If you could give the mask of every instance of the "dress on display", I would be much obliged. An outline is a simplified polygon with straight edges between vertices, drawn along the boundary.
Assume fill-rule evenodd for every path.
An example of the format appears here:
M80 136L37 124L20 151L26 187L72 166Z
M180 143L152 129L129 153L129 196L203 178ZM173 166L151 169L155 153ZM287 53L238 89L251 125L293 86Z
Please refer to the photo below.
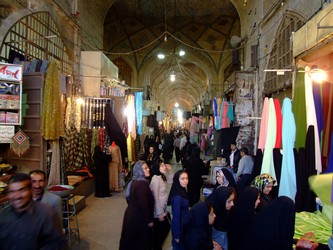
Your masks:
M118 174L122 169L122 157L120 149L115 143L112 143L112 144L109 148L110 153L112 158L112 160L109 164L109 180L110 190L113 190L118 191L119 189L119 185Z
M95 196L98 197L108 197L110 196L109 183L109 171L108 166L111 159L110 155L108 155L102 152L101 148L99 146L95 146L95 150L93 158L95 165L96 170L95 173Z

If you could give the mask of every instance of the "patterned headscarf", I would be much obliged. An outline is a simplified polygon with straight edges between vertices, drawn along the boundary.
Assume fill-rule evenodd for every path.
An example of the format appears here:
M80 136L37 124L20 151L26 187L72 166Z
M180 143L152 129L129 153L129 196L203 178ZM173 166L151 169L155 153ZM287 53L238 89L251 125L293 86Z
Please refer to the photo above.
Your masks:
M262 193L266 185L267 185L272 182L275 184L276 180L275 181L271 175L267 173L263 173L263 174L256 176L254 180L252 181L251 186L254 187L255 187Z

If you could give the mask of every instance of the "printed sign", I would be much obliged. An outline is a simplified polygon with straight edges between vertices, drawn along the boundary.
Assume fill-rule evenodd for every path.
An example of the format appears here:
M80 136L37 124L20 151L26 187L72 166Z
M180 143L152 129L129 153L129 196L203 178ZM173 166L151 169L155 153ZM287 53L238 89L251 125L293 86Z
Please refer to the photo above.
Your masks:
M4 63L0 63L0 80L10 81L15 82L22 82L22 66L20 65L8 64Z
M13 142L12 137L14 136L15 132L15 126L0 126L0 143L11 143Z

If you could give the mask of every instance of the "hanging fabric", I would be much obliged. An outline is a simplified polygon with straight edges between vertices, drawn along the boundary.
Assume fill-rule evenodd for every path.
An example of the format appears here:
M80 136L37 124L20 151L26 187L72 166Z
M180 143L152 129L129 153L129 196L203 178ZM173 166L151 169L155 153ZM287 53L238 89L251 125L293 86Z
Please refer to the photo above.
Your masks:
M318 127L315 109L312 84L313 84L312 80L308 73L310 69L311 68L307 66L305 69L306 73L305 74L305 86L306 106L307 126L313 125L314 127L314 139L315 139L314 143L315 149L315 163L316 169L320 174L322 171L321 154L319 136L318 131Z
M60 168L61 170L60 159L60 148L59 141L57 140L52 140L51 142L50 140L51 148L52 152L51 163L50 171L48 181L48 186L52 185L56 185L61 183L61 173Z
M292 110L291 100L289 98L285 98L283 102L282 109L283 120L282 125L282 137L283 153L282 162L281 177L279 185L279 196L286 196L290 198L295 202L296 193L297 189L296 182L296 171L294 153L293 151L296 133L296 127L294 117Z
M324 128L322 140L322 153L323 157L328 158L330 150L332 150L331 136L333 131L333 121L332 123L333 115L333 88L332 83L328 82L324 82L322 86L322 102L324 121Z
M232 101L229 101L228 104L228 110L227 117L229 118L230 122L230 124L233 124L234 120L234 109L233 107L234 105Z
M229 128L230 126L230 118L229 120L228 113L229 105L227 101L223 101L222 108L222 128Z
M143 133L142 128L142 110L143 96L143 92L136 92L135 95L135 99L136 117L136 122L138 129L138 134L141 135Z
M264 151L262 166L261 170L261 174L266 173L268 173L272 175L273 179L277 180L276 179L276 175L275 172L273 154L273 149L275 144L276 134L276 116L275 111L274 102L272 98L270 98L269 101L269 116L267 127L267 134L265 146Z
M127 95L126 98L126 112L128 128L128 133L132 136L135 141L136 138L136 130L135 111L135 99L134 95Z
M128 157L128 161L131 162L133 161L132 146L132 139L131 132L130 132L127 137L126 140L127 145Z
M29 137L22 131L20 129L12 138L13 142L10 144L10 148L17 156L21 157L30 147Z
M292 110L295 116L295 120L297 131L296 129L296 133L295 148L298 149L301 147L305 147L305 143L307 131L307 126L306 122L307 118L305 95L305 80L304 75L305 77L305 72L304 68L299 68L299 70L297 74L297 77L295 86Z
M265 97L263 106L261 123L260 128L260 133L259 137L258 148L262 150L265 148L266 139L267 135L267 130L269 114L269 99L266 97Z
M274 99L274 103L276 118L276 135L275 148L281 148L282 130L282 115L280 103L278 99Z
M54 140L59 139L59 137L65 135L64 130L64 124L63 115L61 111L60 89L59 84L60 82L59 77L58 64L51 60L46 77L44 92L43 99L42 120L41 133L45 140Z

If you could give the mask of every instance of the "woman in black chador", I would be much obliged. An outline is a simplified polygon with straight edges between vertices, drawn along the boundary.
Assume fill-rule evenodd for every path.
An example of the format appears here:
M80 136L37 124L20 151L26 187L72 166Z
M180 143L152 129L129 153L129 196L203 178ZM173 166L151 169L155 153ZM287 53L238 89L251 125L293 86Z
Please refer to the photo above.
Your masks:
M108 166L110 159L111 161L111 156L106 154L102 152L100 146L95 146L94 151L93 159L95 164L95 196L98 197L108 197L112 195L110 195L109 186L109 175Z

